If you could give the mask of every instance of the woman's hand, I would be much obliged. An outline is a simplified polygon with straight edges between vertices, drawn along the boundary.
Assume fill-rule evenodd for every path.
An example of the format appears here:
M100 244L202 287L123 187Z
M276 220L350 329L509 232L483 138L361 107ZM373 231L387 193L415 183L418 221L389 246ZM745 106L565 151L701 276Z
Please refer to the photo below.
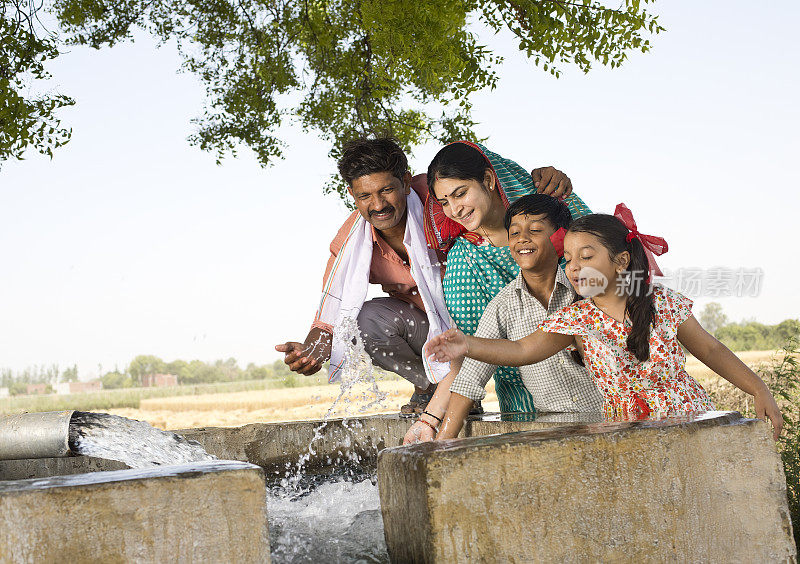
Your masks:
M769 390L765 386L763 390L759 391L754 394L754 399L756 416L761 419L766 421L768 418L771 422L774 430L773 437L777 441L782 431L784 421L780 409Z
M447 331L431 339L426 346L426 354L430 357L432 356L436 361L440 362L461 361L468 351L466 336L463 332L456 328L452 328Z
M417 420L410 428L406 434L403 441L403 445L407 445L433 441L435 433L433 428Z

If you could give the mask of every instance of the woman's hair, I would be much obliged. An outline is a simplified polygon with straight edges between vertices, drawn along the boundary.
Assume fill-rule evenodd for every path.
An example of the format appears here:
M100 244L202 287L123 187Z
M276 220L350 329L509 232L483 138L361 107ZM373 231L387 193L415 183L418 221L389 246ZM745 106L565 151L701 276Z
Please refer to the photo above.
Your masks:
M655 318L655 309L649 279L649 264L643 245L637 237L627 242L628 229L617 217L607 214L591 214L574 220L567 231L594 234L606 248L612 259L624 251L629 251L631 259L626 271L630 274L631 285L624 289L628 292L625 313L631 318L632 328L627 340L627 349L640 361L648 360L650 355L649 347L650 327Z
M530 194L520 198L511 204L506 211L504 222L505 229L508 230L514 216L522 214L531 215L535 215L546 214L547 218L556 229L568 227L572 220L571 213L567 205L563 202L551 196L543 194Z
M439 151L429 165L427 175L427 180L430 194L435 197L433 187L436 180L444 178L448 179L475 180L482 183L485 177L485 172L489 165L483 154L473 147L464 143L457 142L446 146Z
M396 141L388 137L383 137L372 139L364 138L356 139L347 143L343 148L341 157L338 162L338 169L343 179L351 186L353 181L358 178L366 175L383 172L388 172L401 181L408 170L407 157Z

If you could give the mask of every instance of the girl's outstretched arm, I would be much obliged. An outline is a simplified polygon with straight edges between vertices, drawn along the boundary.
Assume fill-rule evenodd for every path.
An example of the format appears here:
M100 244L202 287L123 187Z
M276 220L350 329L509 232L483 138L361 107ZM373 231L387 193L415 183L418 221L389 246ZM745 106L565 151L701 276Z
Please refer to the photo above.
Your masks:
M783 428L783 419L779 408L766 384L732 352L715 338L704 330L694 316L690 316L686 321L679 325L677 335L679 341L693 355L715 372L743 391L754 396L756 416L765 420L769 417L774 429L774 437L776 441Z
M466 335L458 329L451 329L429 341L427 354L433 355L436 360L444 362L467 356L476 360L491 364L502 366L523 366L540 362L550 357L573 343L573 336L556 333L547 333L539 329L533 333L517 341L513 341L502 339L487 339Z

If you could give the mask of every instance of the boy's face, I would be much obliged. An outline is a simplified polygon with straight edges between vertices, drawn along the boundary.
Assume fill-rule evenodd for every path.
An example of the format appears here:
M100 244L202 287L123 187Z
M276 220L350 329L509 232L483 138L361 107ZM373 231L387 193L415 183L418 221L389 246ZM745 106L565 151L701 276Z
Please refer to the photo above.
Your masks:
M553 268L553 263L559 261L550 238L556 230L555 226L551 223L546 214L531 215L527 214L520 214L512 217L508 232L509 246L512 256L522 270L536 271Z

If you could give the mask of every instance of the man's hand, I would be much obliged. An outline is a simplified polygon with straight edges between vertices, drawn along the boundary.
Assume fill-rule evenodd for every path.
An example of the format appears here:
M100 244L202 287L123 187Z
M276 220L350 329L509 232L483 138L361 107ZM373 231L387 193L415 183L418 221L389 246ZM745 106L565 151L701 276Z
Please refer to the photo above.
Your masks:
M777 441L782 431L784 423L780 409L768 389L764 385L764 390L756 393L754 399L756 417L766 421L768 418L771 422L773 427L773 438Z
M285 353L284 361L291 370L303 375L312 375L319 371L324 363L330 358L332 345L332 335L327 331L317 328L312 328L307 337L305 343L292 342L276 345L276 351Z
M537 193L548 195L558 198L564 198L568 196L572 193L572 184L570 178L563 172L551 166L534 169L531 173Z
M442 362L461 361L466 354L468 349L466 336L463 332L456 328L452 328L447 331L431 339L426 346L426 354L433 357L436 361Z

